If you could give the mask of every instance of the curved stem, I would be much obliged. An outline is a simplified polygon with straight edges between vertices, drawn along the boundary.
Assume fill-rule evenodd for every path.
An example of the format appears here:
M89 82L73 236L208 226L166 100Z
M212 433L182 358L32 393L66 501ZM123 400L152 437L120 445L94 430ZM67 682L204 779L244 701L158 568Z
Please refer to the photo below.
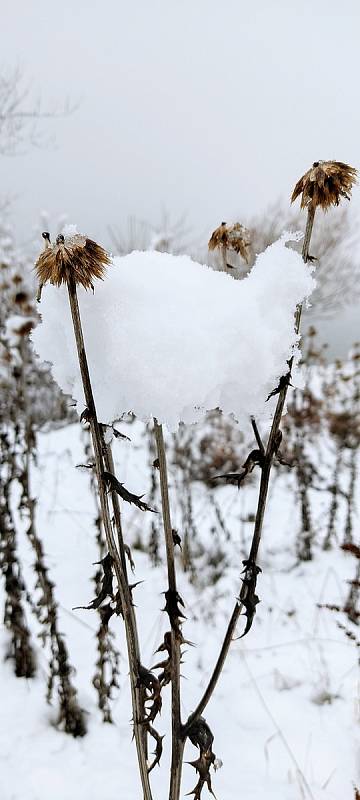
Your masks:
M276 447L277 435L279 430L288 388L287 383L279 394L261 470L261 476L253 537L248 561L256 562L260 543L267 500L269 483L273 458ZM186 736L191 726L201 715L210 700L222 671L243 606L241 600L237 598L225 635L218 658L207 686L196 708L189 716L182 730L183 736ZM307 221L302 250L302 257L305 263L309 260L309 248L313 227L315 212L315 208L311 207L308 211ZM302 305L298 305L295 316L295 333L299 334L302 310ZM259 448L262 449L260 436L257 431L256 425L252 422L253 427ZM290 376L293 364L293 358L291 358L289 364Z

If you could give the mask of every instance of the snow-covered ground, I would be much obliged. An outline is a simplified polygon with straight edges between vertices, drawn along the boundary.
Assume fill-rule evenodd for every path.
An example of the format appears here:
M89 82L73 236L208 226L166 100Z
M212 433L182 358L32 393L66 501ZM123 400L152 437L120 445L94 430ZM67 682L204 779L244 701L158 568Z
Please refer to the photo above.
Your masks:
M218 800L303 800L353 800L353 785L360 782L359 681L356 651L336 625L336 615L316 605L325 602L341 603L347 591L346 580L353 577L353 559L335 548L328 553L316 548L314 561L296 566L294 541L300 522L286 470L272 487L261 554L262 573L257 587L262 601L248 637L234 642L219 685L204 715L215 736L213 749L224 765L213 777L213 788ZM33 495L38 498L37 527L43 541L60 608L61 628L66 634L80 702L87 713L88 734L77 740L55 729L56 697L53 706L46 705L46 659L39 640L37 645L38 675L34 680L16 679L9 662L1 660L0 799L8 800L141 800L130 718L129 687L121 619L111 620L121 654L120 686L112 703L114 725L103 724L92 682L96 652L95 632L98 620L95 611L72 611L73 607L86 604L93 596L92 564L97 558L94 527L94 506L87 473L73 468L84 461L84 448L77 425L40 436L40 457L32 482ZM213 664L238 590L244 541L251 537L251 525L241 521L255 506L256 486L218 489L216 494L232 538L228 543L221 529L210 532L207 489L197 486L194 510L195 521L205 546L216 535L228 554L229 564L223 579L199 593L184 573L179 572L179 589L186 603L185 638L197 644L187 649L182 670L182 710L184 719L199 698ZM155 664L154 654L167 628L166 615L162 612L166 582L165 565L153 568L144 552L133 550L136 566L135 580L145 581L134 591L144 665ZM132 443L115 442L119 477L131 491L141 493L149 490L148 458L138 426L131 426ZM168 797L169 708L166 701L157 728L166 735L161 766L152 773L155 800L164 800ZM130 507L124 509L124 527L130 542L145 535L150 516ZM19 542L28 586L32 585L31 569L32 555L25 535ZM171 475L174 525L182 530L176 475ZM193 768L184 764L182 797L197 783ZM316 522L319 527L325 512L326 497L318 493ZM188 743L184 760L196 758L196 750ZM1 632L0 648L5 653L7 633ZM35 633L39 631L29 612L28 623ZM163 692L168 701L168 686Z

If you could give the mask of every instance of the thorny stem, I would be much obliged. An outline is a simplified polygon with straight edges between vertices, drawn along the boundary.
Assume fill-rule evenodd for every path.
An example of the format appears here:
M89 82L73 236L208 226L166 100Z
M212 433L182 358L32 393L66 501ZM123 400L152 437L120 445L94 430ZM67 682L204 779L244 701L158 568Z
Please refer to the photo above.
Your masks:
M265 449L254 417L251 417L251 422L253 429L256 441L261 452L263 454L265 453Z
M171 681L172 703L172 752L170 782L169 800L178 800L180 794L182 759L184 744L181 733L180 684L181 637L179 629L175 630L172 624L171 629ZM168 580L168 588L175 598L177 594L174 548L170 511L166 457L162 425L155 419L154 426L159 464L162 510L166 549Z
M21 574L17 551L16 533L10 504L11 484L14 477L14 455L10 451L10 446L7 435L3 433L1 437L2 455L2 466L9 467L4 475L0 471L0 545L1 567L5 581L5 592L6 596L3 623L11 632L11 642L9 654L14 661L15 676L31 678L36 672L36 663L29 630L26 620L22 597L25 587Z
M274 453L276 448L276 442L286 398L288 386L288 382L279 394L262 466L258 500L252 543L248 560L256 563L261 537L268 492L269 482ZM204 693L195 709L190 715L183 728L183 736L187 735L192 724L201 716L213 693L223 668L243 606L239 597L232 613L216 664ZM315 214L315 208L309 207L302 251L303 262L307 263L309 259L309 249ZM299 334L302 310L302 305L298 305L295 316L295 333ZM256 424L255 422L254 432L260 449L260 436L256 434ZM289 362L289 372L291 376L293 357Z
M118 548L120 556L122 569L127 586L128 584L127 565L125 547L122 530L120 506L118 494L113 490L111 490L111 495L114 517L114 521L118 542ZM131 618L134 648L136 652L136 660L138 664L141 663L140 654L140 648L135 615L133 605L130 598L130 603L129 614ZM102 441L102 446L105 468L108 473L115 474L115 469L111 446L111 444L106 444L101 431ZM142 724L140 732L142 736L145 755L147 759L147 734L145 726ZM145 688L139 688L141 709L144 709L145 699Z
M115 490L111 489L110 493L112 502L114 517L115 528L117 533L119 556L120 554L121 565L126 581L127 579L127 569L125 549L122 531L120 507L118 495ZM111 474L115 474L115 468L112 454L111 445L105 443L103 434L100 427L103 457L104 459L105 470Z
M68 282L68 292L80 368L86 404L89 411L89 420L94 452L95 468L98 484L100 504L107 544L109 552L113 559L120 595L125 626L129 662L135 739L144 800L153 800L149 781L143 732L141 723L144 716L141 691L138 685L138 677L140 661L139 657L136 631L130 589L123 569L122 560L117 549L111 522L108 500L103 479L104 465L104 459L102 445L102 436L93 395L84 341L75 280L71 277Z

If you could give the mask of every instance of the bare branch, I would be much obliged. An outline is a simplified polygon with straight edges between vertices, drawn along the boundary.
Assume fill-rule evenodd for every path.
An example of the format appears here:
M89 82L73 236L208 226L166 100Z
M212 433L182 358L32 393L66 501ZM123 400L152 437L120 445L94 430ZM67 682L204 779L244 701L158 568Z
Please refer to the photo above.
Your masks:
M17 68L10 72L0 74L0 154L9 156L22 154L31 146L36 147L43 146L49 143L49 137L44 137L39 127L39 123L46 120L62 118L74 112L78 106L66 100L60 108L44 109L40 97L32 99L30 89L24 84L23 73Z

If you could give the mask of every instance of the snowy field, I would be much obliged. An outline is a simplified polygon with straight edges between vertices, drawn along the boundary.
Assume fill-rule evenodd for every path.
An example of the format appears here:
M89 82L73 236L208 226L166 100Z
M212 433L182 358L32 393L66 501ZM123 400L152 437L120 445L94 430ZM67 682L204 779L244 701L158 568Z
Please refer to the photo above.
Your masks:
M272 486L260 559L263 572L257 585L261 601L250 635L234 642L217 690L204 714L215 736L213 749L224 765L213 777L213 789L218 800L304 800L353 800L353 785L360 782L359 685L356 650L336 625L336 615L317 606L321 602L343 603L347 590L346 580L353 577L353 561L336 548L326 553L317 547L313 561L296 566L294 553L300 515L290 491L291 477L285 468ZM141 800L130 720L129 687L121 619L111 620L120 654L120 686L112 702L114 725L103 724L92 682L96 652L95 633L98 619L95 611L72 610L74 606L85 605L93 596L93 563L97 558L94 525L94 505L87 473L73 468L84 461L83 439L77 424L40 436L39 462L32 480L32 493L38 498L37 521L60 608L61 629L66 633L80 703L87 713L88 734L77 740L55 729L56 695L52 707L46 704L47 662L39 640L37 645L38 675L34 680L15 679L10 662L1 661L0 800ZM220 525L210 533L208 491L201 484L194 488L194 520L206 547L215 535L227 551L229 564L224 575L216 585L197 591L183 572L179 572L179 589L186 603L185 638L197 644L187 649L182 670L182 712L185 719L199 698L213 664L239 587L239 571L253 527L242 520L255 509L256 485L237 490L233 487L218 488L216 495L232 537L226 542ZM136 566L135 580L143 580L135 594L143 663L150 667L167 626L162 593L166 587L165 566L151 567L147 554L133 549ZM130 490L140 494L149 491L149 469L143 427L139 424L130 426L131 443L115 443L118 476ZM148 539L149 516L130 506L123 513L127 541ZM162 764L152 774L155 800L167 799L169 735L165 736ZM178 473L170 471L174 525L181 532ZM22 559L28 570L24 577L32 587L31 554L25 535L19 543ZM182 797L192 790L196 782L194 769L184 764ZM320 531L328 499L319 492L315 520ZM169 708L166 701L157 726L161 733L169 733ZM198 751L188 743L184 760L194 760ZM38 625L29 614L28 624L36 635ZM3 631L0 644L5 654L7 635ZM168 701L168 686L163 693Z

